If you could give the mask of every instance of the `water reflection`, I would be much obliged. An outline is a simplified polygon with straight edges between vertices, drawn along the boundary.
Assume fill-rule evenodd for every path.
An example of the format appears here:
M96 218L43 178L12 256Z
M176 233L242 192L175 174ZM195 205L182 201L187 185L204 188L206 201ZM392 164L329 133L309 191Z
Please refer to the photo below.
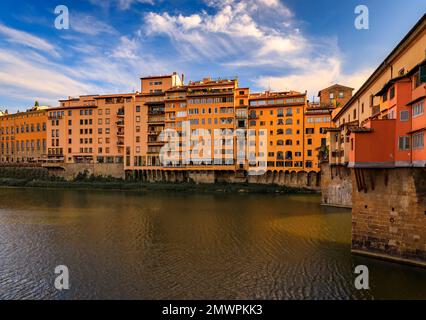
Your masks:
M220 299L273 299L426 298L426 271L350 255L350 211L321 207L317 196L248 195L147 193L100 191L1 189L0 197L0 298L75 299ZM353 287L354 265L365 264L370 268L371 290L366 292L358 291ZM53 286L55 266L62 264L69 266L71 279L71 291L57 292Z

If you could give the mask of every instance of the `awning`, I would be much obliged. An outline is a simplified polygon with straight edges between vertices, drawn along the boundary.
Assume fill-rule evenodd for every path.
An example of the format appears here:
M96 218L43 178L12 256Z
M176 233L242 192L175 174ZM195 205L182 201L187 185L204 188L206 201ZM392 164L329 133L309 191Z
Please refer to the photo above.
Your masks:
M426 127L422 127L424 128L417 129L406 133L409 134L413 134L418 132L425 131L426 129Z
M407 106L409 106L422 100L426 98L426 95L422 95L424 96L421 96L413 100L408 103L407 102Z

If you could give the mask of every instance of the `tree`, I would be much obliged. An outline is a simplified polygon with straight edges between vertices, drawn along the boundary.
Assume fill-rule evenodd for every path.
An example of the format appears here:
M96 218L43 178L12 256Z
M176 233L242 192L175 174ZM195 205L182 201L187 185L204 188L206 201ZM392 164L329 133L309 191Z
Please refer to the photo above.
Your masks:
M34 106L37 107L39 107L39 102L37 101L36 100Z

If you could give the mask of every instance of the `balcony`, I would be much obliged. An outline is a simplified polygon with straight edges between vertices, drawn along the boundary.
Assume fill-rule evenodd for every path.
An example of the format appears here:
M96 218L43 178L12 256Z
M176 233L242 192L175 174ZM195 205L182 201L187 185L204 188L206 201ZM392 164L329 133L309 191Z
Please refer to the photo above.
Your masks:
M58 120L63 118L63 115L60 113L53 113L48 115L48 120Z
M149 109L148 115L163 115L165 114L165 110L163 107L162 109L150 110Z
M116 122L117 126L122 127L124 127L125 123L124 124L124 120L120 120Z
M124 117L125 115L125 111L123 107L121 110L120 108L117 112L117 116L120 117Z
M122 141L118 141L117 144L117 146L122 148L123 146L124 148L125 143Z
M163 124L165 122L165 118L163 117L149 117L147 123L150 124Z
M373 106L372 109L372 116L377 115L380 113L380 105L375 105L377 106Z
M117 134L117 136L122 137L124 137L125 134L124 131L118 131Z

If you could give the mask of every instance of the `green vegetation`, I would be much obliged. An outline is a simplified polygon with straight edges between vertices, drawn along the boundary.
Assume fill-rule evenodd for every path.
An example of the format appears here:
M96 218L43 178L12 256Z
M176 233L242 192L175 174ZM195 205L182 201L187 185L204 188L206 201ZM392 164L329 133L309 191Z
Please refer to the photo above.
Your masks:
M41 188L85 189L84 190L94 189L99 190L128 190L148 192L153 191L195 192L208 193L214 192L221 193L315 193L317 192L307 189L274 185L240 184L223 183L209 184L196 184L192 182L178 183L174 183L158 182L154 183L129 181L112 177L105 177L90 175L88 171L83 172L77 175L73 181L67 181L62 178L48 175L48 171L44 168L0 167L0 187L18 187Z

